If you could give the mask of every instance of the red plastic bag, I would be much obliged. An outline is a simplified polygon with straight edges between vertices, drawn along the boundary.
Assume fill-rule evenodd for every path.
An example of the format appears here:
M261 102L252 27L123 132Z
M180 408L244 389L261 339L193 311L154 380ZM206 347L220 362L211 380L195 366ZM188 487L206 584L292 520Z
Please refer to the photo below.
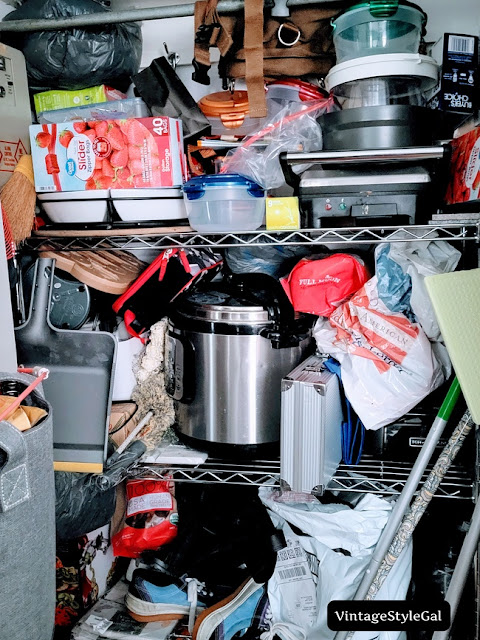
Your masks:
M294 311L329 317L335 309L363 286L370 276L362 260L356 256L338 253L324 258L304 258L298 262L287 277L281 279L281 283L295 310Z
M139 479L128 481L126 486L127 498L127 505L125 525L121 531L112 537L113 552L115 556L134 558L139 557L145 550L154 550L161 546L170 542L176 537L178 517L175 499L173 495L173 483L165 480Z

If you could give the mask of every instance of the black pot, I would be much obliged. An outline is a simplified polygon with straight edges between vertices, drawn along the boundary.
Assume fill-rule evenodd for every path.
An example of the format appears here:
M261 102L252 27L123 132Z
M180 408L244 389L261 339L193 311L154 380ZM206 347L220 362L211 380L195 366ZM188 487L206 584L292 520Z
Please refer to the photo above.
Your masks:
M359 107L325 114L319 117L318 121L322 128L324 150L350 150L395 148L432 145L438 130L438 112L424 107L405 105L383 105L370 107Z

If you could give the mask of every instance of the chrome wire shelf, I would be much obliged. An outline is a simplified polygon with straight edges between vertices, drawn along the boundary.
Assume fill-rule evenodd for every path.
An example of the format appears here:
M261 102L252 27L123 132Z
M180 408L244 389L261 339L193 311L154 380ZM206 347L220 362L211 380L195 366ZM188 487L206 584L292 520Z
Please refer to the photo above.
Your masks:
M250 232L202 233L191 231L183 231L177 226L174 231L158 228L152 230L135 228L115 233L115 229L92 231L77 230L65 231L48 230L39 232L24 242L25 246L33 250L38 250L45 245L52 249L67 251L92 250L127 250L162 249L176 247L188 247L193 248L216 247L223 248L253 245L257 246L278 245L310 245L375 244L383 242L419 241L441 239L453 241L480 240L480 224L415 225L404 227L389 226L307 229L291 231L270 231L262 230Z
M156 463L141 463L133 470L133 474L139 476L172 477L175 482L206 483L225 483L260 486L280 486L280 460L259 460L241 463L224 461L216 459L208 459L204 464L194 467L163 465ZM328 487L329 492L345 492L372 493L384 495L395 495L400 493L411 471L412 463L379 460L366 455L357 466L340 465ZM447 473L437 492L436 497L474 500L474 482L469 471L458 465L453 465ZM432 466L428 466L421 483L425 480Z

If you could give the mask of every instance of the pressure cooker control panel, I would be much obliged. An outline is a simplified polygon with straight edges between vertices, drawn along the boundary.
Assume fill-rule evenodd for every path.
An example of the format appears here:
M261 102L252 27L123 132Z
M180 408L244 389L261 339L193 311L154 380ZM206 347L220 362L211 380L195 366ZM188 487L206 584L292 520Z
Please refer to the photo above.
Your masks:
M184 349L182 342L170 334L167 337L166 348L165 371L165 382L167 394L175 400L180 400L184 397L183 377Z

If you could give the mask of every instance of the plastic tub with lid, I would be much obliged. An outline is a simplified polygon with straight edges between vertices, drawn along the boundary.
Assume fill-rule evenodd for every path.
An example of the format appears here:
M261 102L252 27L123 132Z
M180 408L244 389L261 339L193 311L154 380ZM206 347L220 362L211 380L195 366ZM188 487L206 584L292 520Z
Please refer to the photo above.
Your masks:
M372 0L353 5L331 22L334 29L333 38L336 54L337 64L355 58L371 55L394 53L417 53L425 26L427 18L421 8L413 4L396 0Z
M255 132L260 129L265 121L265 118L251 118L249 115L249 108L248 95L247 91L239 90L233 92L227 91L223 91L210 94L201 98L198 104L202 112L210 122L212 135L227 135L244 136Z
M353 59L333 66L325 79L326 89L334 94L343 109L359 107L376 106L391 104L401 104L415 106L421 106L424 102L424 95L438 83L439 66L433 58L416 53L404 54L384 54Z
M265 193L264 189L248 177L232 173L225 173L194 177L183 185L183 191L187 213L191 227L196 230L205 232L214 231L248 231L258 229L262 224L264 219L265 205Z
M272 82L267 85L267 106L269 116L277 114L284 108L296 103L301 107L302 103L309 103L313 101L324 99L329 96L322 89L315 85L295 78L288 78Z

